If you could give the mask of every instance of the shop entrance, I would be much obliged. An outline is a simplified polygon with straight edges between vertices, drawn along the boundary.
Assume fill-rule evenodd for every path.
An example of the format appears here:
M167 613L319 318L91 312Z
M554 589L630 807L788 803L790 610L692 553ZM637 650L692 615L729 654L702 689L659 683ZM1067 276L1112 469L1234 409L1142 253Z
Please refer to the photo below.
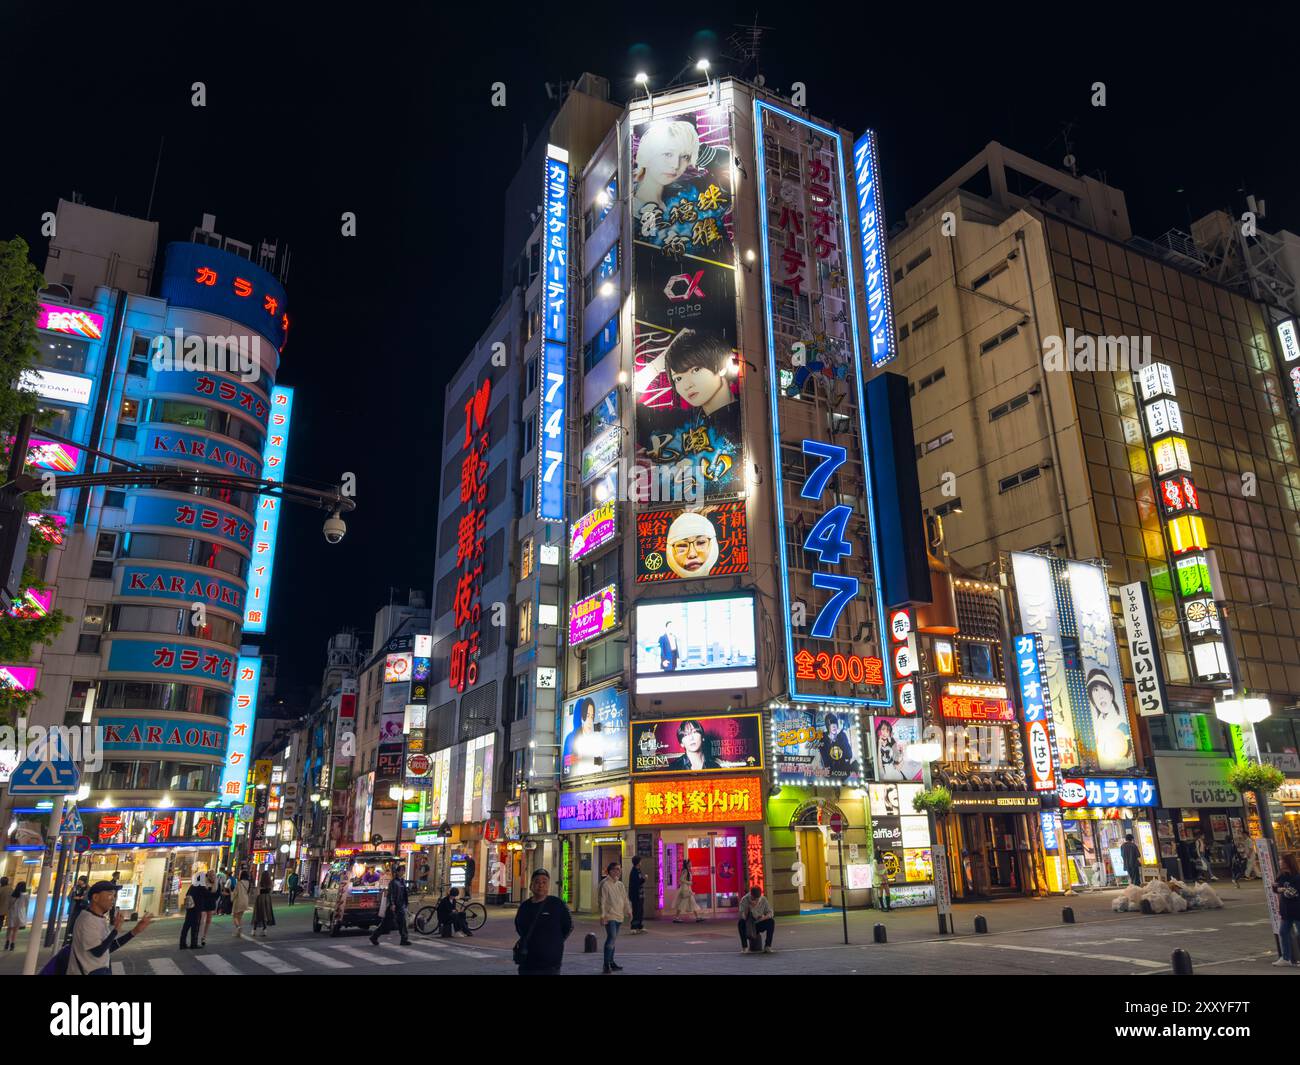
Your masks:
M664 911L669 917L675 913L677 893L684 880L683 863L689 859L691 884L698 909L704 917L734 917L738 909L742 886L743 864L743 831L736 827L716 830L664 831L661 836L663 859Z
M1014 814L962 813L960 817L963 848L961 865L966 895L992 897L1026 893L1021 854L1028 854L1028 839L1023 815Z
M828 905L829 893L826 865L826 836L820 828L801 828L796 831L799 859L803 867L802 876L803 884L798 888L801 905L816 908L822 908Z

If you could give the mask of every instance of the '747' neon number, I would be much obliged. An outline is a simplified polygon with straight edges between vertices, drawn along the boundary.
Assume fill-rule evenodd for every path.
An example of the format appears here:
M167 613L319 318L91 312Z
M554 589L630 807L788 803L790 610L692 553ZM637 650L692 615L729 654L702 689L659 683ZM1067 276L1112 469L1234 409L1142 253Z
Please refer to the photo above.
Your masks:
M563 435L563 424L564 408L560 405L554 405L541 429L542 434L550 441L554 441ZM563 462L563 450L546 447L543 452L546 462L543 473L543 483L550 483ZM556 393L564 387L565 374L547 370L547 386L544 402L548 407L555 403Z
M833 507L820 518L809 532L803 544L804 548L816 555L820 563L835 565L853 553L852 543L847 536L847 526L852 514L850 506L841 504ZM834 592L819 613L811 629L811 636L821 639L832 639L841 614L850 601L858 595L858 578L847 575L816 572L812 576L813 587ZM847 449L813 440L803 440L802 445L803 454L817 457L822 460L808 475L800 493L803 498L819 500L836 470L847 461Z

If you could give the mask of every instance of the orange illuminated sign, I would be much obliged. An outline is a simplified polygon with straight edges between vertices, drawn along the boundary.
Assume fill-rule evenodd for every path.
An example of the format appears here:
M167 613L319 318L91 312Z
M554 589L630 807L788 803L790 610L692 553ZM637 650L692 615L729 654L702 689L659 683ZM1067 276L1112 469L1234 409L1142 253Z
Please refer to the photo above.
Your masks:
M762 804L761 778L756 775L700 781L691 779L639 781L634 784L634 824L639 825L664 825L730 823L762 821Z
M1208 549L1208 544L1203 519L1195 515L1184 515L1171 520L1168 525L1171 546L1174 554L1181 554L1194 549Z
M757 886L762 889L764 882L763 853L763 843L761 835L755 834L748 834L746 841L746 861L748 873L748 882L750 886Z
M880 658L822 652L815 655L805 649L797 653L794 658L796 679L843 682L847 680L855 684L864 683L874 685L883 684L883 663Z

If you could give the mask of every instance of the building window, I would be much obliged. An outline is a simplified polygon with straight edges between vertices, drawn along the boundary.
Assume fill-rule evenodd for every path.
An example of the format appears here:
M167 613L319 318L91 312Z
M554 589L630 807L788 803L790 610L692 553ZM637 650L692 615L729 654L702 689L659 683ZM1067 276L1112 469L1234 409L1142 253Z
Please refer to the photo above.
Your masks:
M950 430L922 444L917 445L917 457L919 458L934 451L943 446L952 442L954 438L954 433Z
M980 346L980 354L983 355L1004 343L1017 335L1020 329L1019 323L1017 325L1005 330L983 342Z
M911 322L911 332L914 333L920 328L937 319L939 312L937 307L933 307Z
M520 580L527 579L532 575L534 567L534 538L530 535L523 538L520 551Z
M945 516L954 513L962 513L962 503L960 497L956 497L934 508L933 513L937 516Z
M540 331L541 327L541 318L540 301L528 309L526 329L526 340L530 339Z
M132 337L132 343L127 371L129 375L147 377L149 372L150 358L155 338L138 334Z
M584 280L584 296L586 302L590 302L599 289L600 285L618 271L620 258L619 242L615 241L600 259Z
M603 328L584 345L583 359L584 373L588 373L617 345L619 338L619 323L617 313L605 324Z
M920 380L912 386L911 394L913 395L930 387L945 377L947 372L942 367L935 371Z
M88 691L95 683L91 680L73 680L70 689L67 710L79 712L84 711L85 704Z
M111 532L100 532L96 543L95 558L115 559L117 555L118 534Z
M907 339L910 333L909 326L905 323L898 327L898 337L900 341Z
M526 719L528 715L532 674L531 670L516 677L516 693L513 720L518 721Z
M521 437L519 447L519 457L521 458L534 448L537 442L536 413L534 409L523 418Z
M538 372L539 360L537 356L533 356L526 362L526 382L525 395L529 394L537 388L538 378Z
M84 373L89 350L89 341L54 334L40 333L38 337L38 348L34 365L62 372Z
M104 629L106 606L102 604L87 603L84 609L82 626L78 640L77 653L93 654L99 652L101 635Z
M1027 405L1029 401L1029 393L1025 392L989 410L989 421L995 421Z
M906 264L905 269L905 274L909 274L930 258L932 253L931 249L927 247L920 253Z
M533 629L532 600L527 600L519 604L518 611L518 643L520 647L532 643Z
M525 478L521 495L521 516L529 516L533 511L535 503L535 476L531 474Z
M1008 265L1005 261L998 264L985 273L974 279L971 283L972 290L978 289L1008 269Z
M1015 488L1038 478L1041 472L1040 467L1032 466L999 481L999 493L1005 493Z

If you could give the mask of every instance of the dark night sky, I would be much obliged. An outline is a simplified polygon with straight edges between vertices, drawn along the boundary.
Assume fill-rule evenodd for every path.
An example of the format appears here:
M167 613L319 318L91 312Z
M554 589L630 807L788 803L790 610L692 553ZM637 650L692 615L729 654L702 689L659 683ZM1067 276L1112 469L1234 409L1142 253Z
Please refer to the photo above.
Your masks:
M702 5L714 22L618 22L619 5L547 27L539 13L547 5L484 5L482 28L456 27L442 9L305 9L189 10L132 3L129 15L21 2L0 13L0 87L9 159L0 165L0 238L20 234L44 263L39 215L75 189L93 206L144 216L160 137L167 138L152 215L161 225L160 243L187 239L204 211L217 215L217 231L249 242L278 238L293 251L288 286L293 325L280 378L297 389L289 478L332 483L346 470L357 473L359 505L343 545L329 548L320 534L321 512L291 507L282 526L267 650L281 653L281 677L305 686L318 682L328 635L349 624L366 633L389 590L432 585L443 383L476 339L499 298L502 194L518 163L524 126L534 137L550 108L543 86L590 71L610 77L615 99L627 99L639 66L661 87L694 58L707 53L725 74L725 41L755 10ZM1242 211L1245 191L1267 197L1267 229L1300 228L1292 122L1293 72L1268 59L1220 61L1220 30L1195 26L1183 42L1165 18L1144 26L1128 9L1088 11L1095 38L1051 26L1041 4L1023 18L999 8L997 37L931 7L900 5L880 23L845 26L801 3L757 12L765 32L761 68L771 88L804 81L812 113L857 131L872 125L880 132L886 208L891 221L992 139L1058 166L1067 122L1081 171L1102 175L1126 192L1135 232L1150 238L1221 206ZM508 108L488 106L494 81L507 84ZM340 236L340 214L357 212L358 236ZM1093 81L1107 83L1108 107L1089 105ZM189 105L193 81L207 83L207 108Z

